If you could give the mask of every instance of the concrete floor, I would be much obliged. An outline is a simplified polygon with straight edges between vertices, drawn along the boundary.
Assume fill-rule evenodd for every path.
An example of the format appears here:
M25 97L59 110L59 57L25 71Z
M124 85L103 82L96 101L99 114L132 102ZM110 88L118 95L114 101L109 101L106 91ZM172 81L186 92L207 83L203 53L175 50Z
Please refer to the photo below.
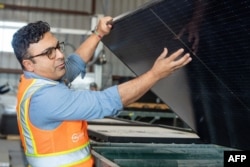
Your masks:
M20 140L10 140L4 139L2 136L0 139L0 167L8 167L9 165L9 151L19 151L21 150L20 145Z

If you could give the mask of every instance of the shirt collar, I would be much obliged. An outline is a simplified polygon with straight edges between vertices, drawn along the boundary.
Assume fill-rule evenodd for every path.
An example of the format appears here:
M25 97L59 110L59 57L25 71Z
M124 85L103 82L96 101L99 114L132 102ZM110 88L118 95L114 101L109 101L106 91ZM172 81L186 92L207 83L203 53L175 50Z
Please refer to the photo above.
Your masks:
M37 79L41 79L54 82L59 82L61 81L57 81L46 78L38 75L32 72L27 71L23 71L25 78L29 78L28 79L32 78Z

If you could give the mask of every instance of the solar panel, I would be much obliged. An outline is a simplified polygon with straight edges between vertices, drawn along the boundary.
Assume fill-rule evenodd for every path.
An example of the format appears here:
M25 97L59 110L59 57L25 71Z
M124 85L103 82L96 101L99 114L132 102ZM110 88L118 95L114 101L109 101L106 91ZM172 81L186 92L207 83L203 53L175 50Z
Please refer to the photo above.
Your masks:
M153 87L152 91L164 102L191 128L199 135L204 142L211 143L243 149L250 149L250 134L250 66L250 47L249 43L250 39L250 2L246 0L238 1L229 0L225 1L218 1L212 0L207 2L203 1L181 0L177 1L173 0L156 0L148 3L134 11L122 15L115 18L111 33L103 38L102 42L124 63L138 76L150 69L158 55L162 52L163 47L167 47L170 53L181 47L185 48L186 51L191 53L193 60L189 65L177 71L169 77L162 80ZM198 32L198 36L190 41L189 39L190 32ZM187 25L189 25L181 36L178 36ZM195 40L196 39L197 47L193 48ZM191 24L196 18L197 24Z

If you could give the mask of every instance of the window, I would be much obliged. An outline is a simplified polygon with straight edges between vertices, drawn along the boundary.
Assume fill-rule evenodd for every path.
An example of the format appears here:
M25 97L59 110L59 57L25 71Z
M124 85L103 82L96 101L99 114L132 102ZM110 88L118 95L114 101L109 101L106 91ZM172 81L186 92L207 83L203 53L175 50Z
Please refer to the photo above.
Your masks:
M21 27L25 25L27 23L17 22L1 21L0 22L0 52L13 52L13 50L11 44L13 34Z

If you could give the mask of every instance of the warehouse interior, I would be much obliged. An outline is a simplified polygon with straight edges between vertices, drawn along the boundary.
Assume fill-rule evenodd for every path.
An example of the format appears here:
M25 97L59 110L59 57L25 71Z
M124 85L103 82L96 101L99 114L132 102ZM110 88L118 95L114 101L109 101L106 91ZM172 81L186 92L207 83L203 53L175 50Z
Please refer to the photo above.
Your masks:
M128 167L139 166L150 167L183 166L197 167L202 166L219 167L224 165L224 151L239 151L250 150L248 142L250 138L249 132L250 126L250 74L250 53L249 49L250 31L250 3L246 0L237 2L232 0L219 2L215 1L185 0L176 1L171 0L76 0L0 0L0 167L23 167L28 166L21 144L17 123L16 108L17 101L16 96L20 77L23 72L11 46L12 34L28 23L42 20L50 23L51 31L60 41L64 41L65 47L64 53L65 57L76 50L79 45L87 39L95 28L98 20L104 16L114 17L110 34L104 37L97 47L92 59L87 65L87 73L83 79L80 75L69 85L72 90L88 90L101 91L111 86L120 84L133 79L147 71L153 64L163 47L167 47L169 54L182 47L191 54L193 61L186 67L175 72L169 77L163 79L137 101L123 108L118 116L88 121L88 132L91 140L92 152L96 167Z

